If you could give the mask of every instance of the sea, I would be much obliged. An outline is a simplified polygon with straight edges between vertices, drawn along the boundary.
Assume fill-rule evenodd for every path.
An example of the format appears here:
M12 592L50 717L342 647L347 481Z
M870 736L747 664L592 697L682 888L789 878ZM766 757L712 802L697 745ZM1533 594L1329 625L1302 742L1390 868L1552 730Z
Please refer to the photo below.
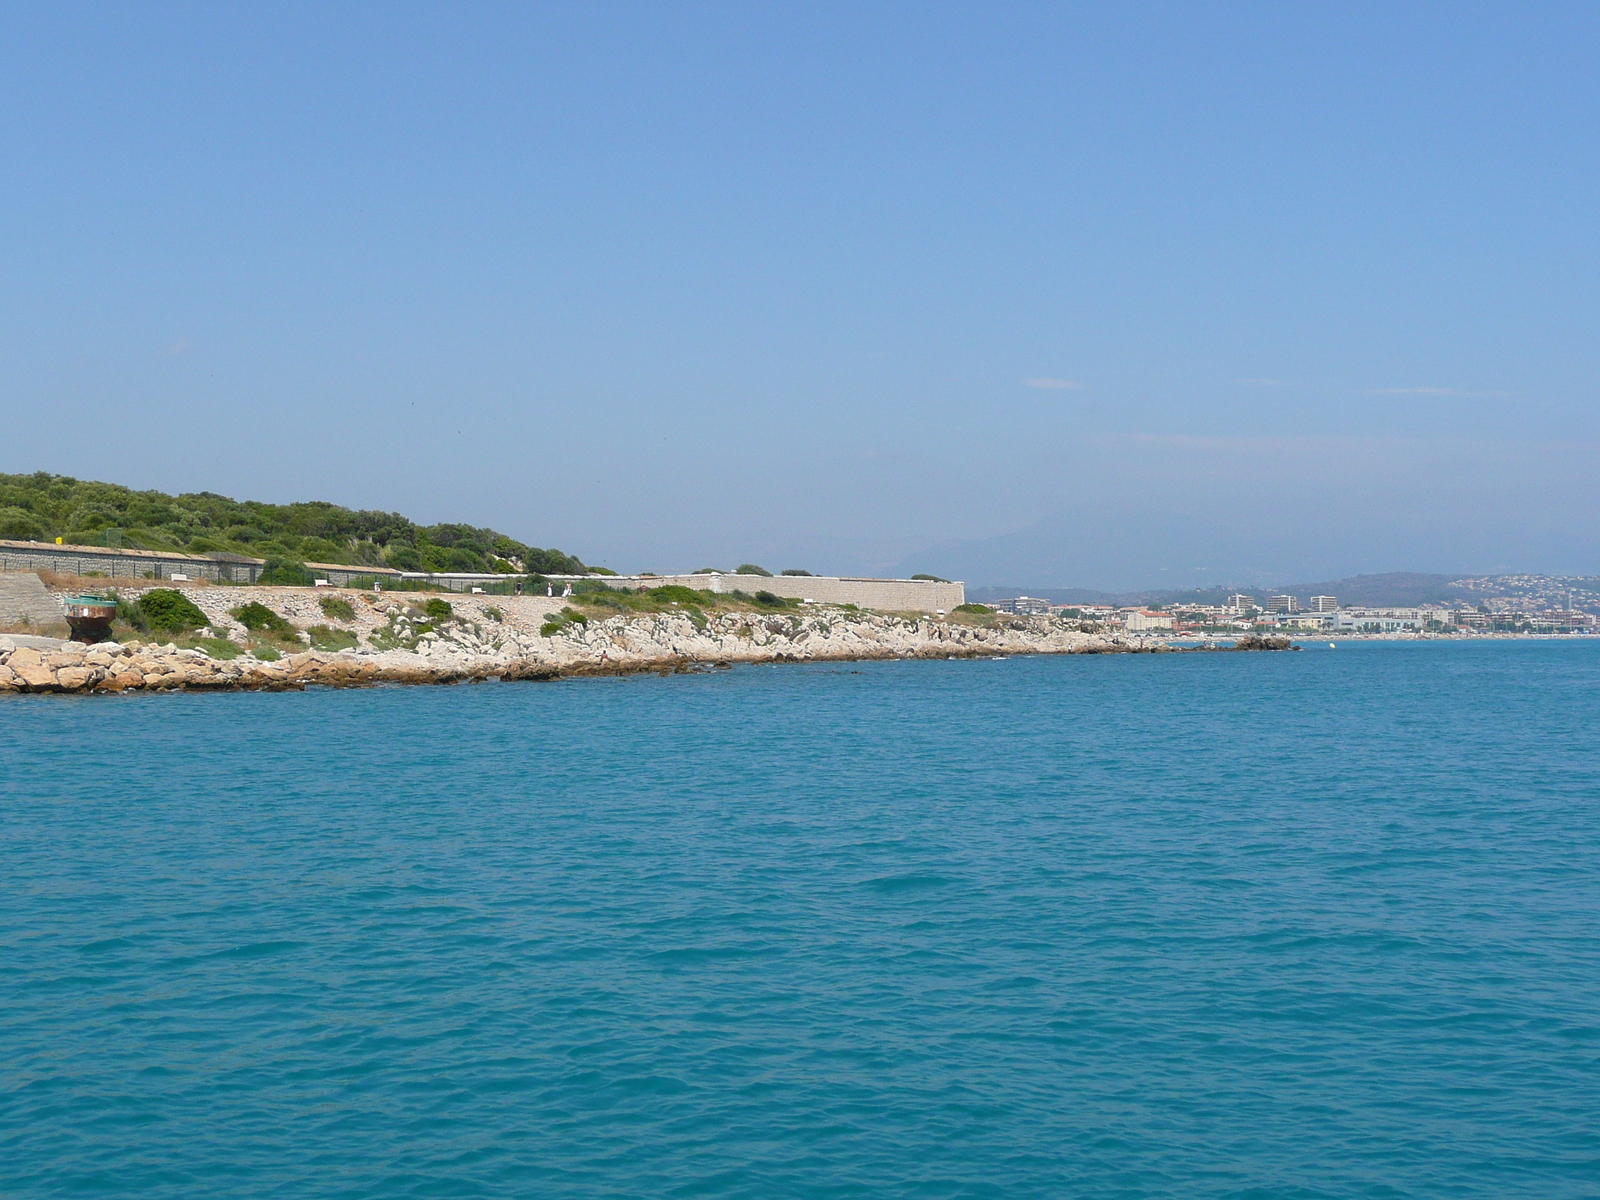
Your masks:
M277 693L8 697L0 704L0 1195L7 1197L1283 1197L1596 1197L1600 1188L1600 642L1309 642L1303 651L764 666L659 677Z

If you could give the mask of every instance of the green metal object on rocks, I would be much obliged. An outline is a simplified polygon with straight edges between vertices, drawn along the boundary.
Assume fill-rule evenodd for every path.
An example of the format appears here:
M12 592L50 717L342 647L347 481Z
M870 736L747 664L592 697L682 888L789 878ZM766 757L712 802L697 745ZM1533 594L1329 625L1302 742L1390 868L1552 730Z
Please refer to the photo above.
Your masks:
M111 624L117 612L117 601L95 596L68 597L64 602L68 624L71 630L71 640L90 644L111 640Z

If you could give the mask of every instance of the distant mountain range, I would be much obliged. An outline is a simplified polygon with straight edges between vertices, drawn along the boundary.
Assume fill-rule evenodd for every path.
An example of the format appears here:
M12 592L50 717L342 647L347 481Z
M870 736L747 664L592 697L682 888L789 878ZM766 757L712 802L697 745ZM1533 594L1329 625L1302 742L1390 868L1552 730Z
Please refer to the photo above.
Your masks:
M1140 605L1185 603L1222 604L1229 595L1242 591L1264 602L1268 595L1293 594L1304 608L1313 595L1333 595L1343 606L1406 607L1432 603L1461 603L1474 605L1495 598L1535 601L1545 605L1566 606L1569 597L1576 608L1600 608L1600 576L1569 577L1525 574L1484 576L1391 572L1321 582L1126 592L1119 593L1077 588L1027 588L967 587L968 601L982 603L1025 594L1060 604Z
M1467 521L1458 505L1402 505L1398 511L1345 502L1313 508L1289 521L1275 498L1251 493L1231 497L1227 503L1195 504L1196 511L1169 511L1137 496L1041 514L1026 526L998 536L938 542L874 568L901 576L924 571L984 587L1072 590L1087 587L1118 594L1178 594L1178 589L1198 589L1215 594L1234 584L1324 580L1292 587L1332 587L1374 563L1432 574L1385 575L1380 578L1446 586L1467 576L1507 576L1526 565L1554 576L1592 575L1600 566L1600 524L1581 520L1515 521L1494 505ZM1399 595L1412 596L1409 584Z

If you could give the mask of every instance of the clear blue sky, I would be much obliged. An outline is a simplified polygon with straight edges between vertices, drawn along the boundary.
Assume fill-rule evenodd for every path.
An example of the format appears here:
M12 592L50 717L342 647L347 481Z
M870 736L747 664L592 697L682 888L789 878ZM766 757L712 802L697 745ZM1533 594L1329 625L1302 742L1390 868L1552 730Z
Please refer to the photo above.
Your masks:
M6 5L0 20L0 467L272 500L316 498L492 526L621 569L683 569L751 561L830 572L927 570L988 584L1105 586L1303 579L1390 569L1599 571L1599 6L1442 4L728 5Z

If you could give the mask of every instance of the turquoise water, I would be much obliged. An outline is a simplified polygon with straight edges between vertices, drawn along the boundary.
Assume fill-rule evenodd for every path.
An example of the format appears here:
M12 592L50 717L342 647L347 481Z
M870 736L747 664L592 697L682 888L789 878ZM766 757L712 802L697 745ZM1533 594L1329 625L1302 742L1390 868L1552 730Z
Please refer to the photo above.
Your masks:
M1600 644L1353 644L1292 654L1130 656L751 668L685 677L287 694L9 699L0 705L0 1192L9 1197L882 1196L1490 1197L1600 1194Z

